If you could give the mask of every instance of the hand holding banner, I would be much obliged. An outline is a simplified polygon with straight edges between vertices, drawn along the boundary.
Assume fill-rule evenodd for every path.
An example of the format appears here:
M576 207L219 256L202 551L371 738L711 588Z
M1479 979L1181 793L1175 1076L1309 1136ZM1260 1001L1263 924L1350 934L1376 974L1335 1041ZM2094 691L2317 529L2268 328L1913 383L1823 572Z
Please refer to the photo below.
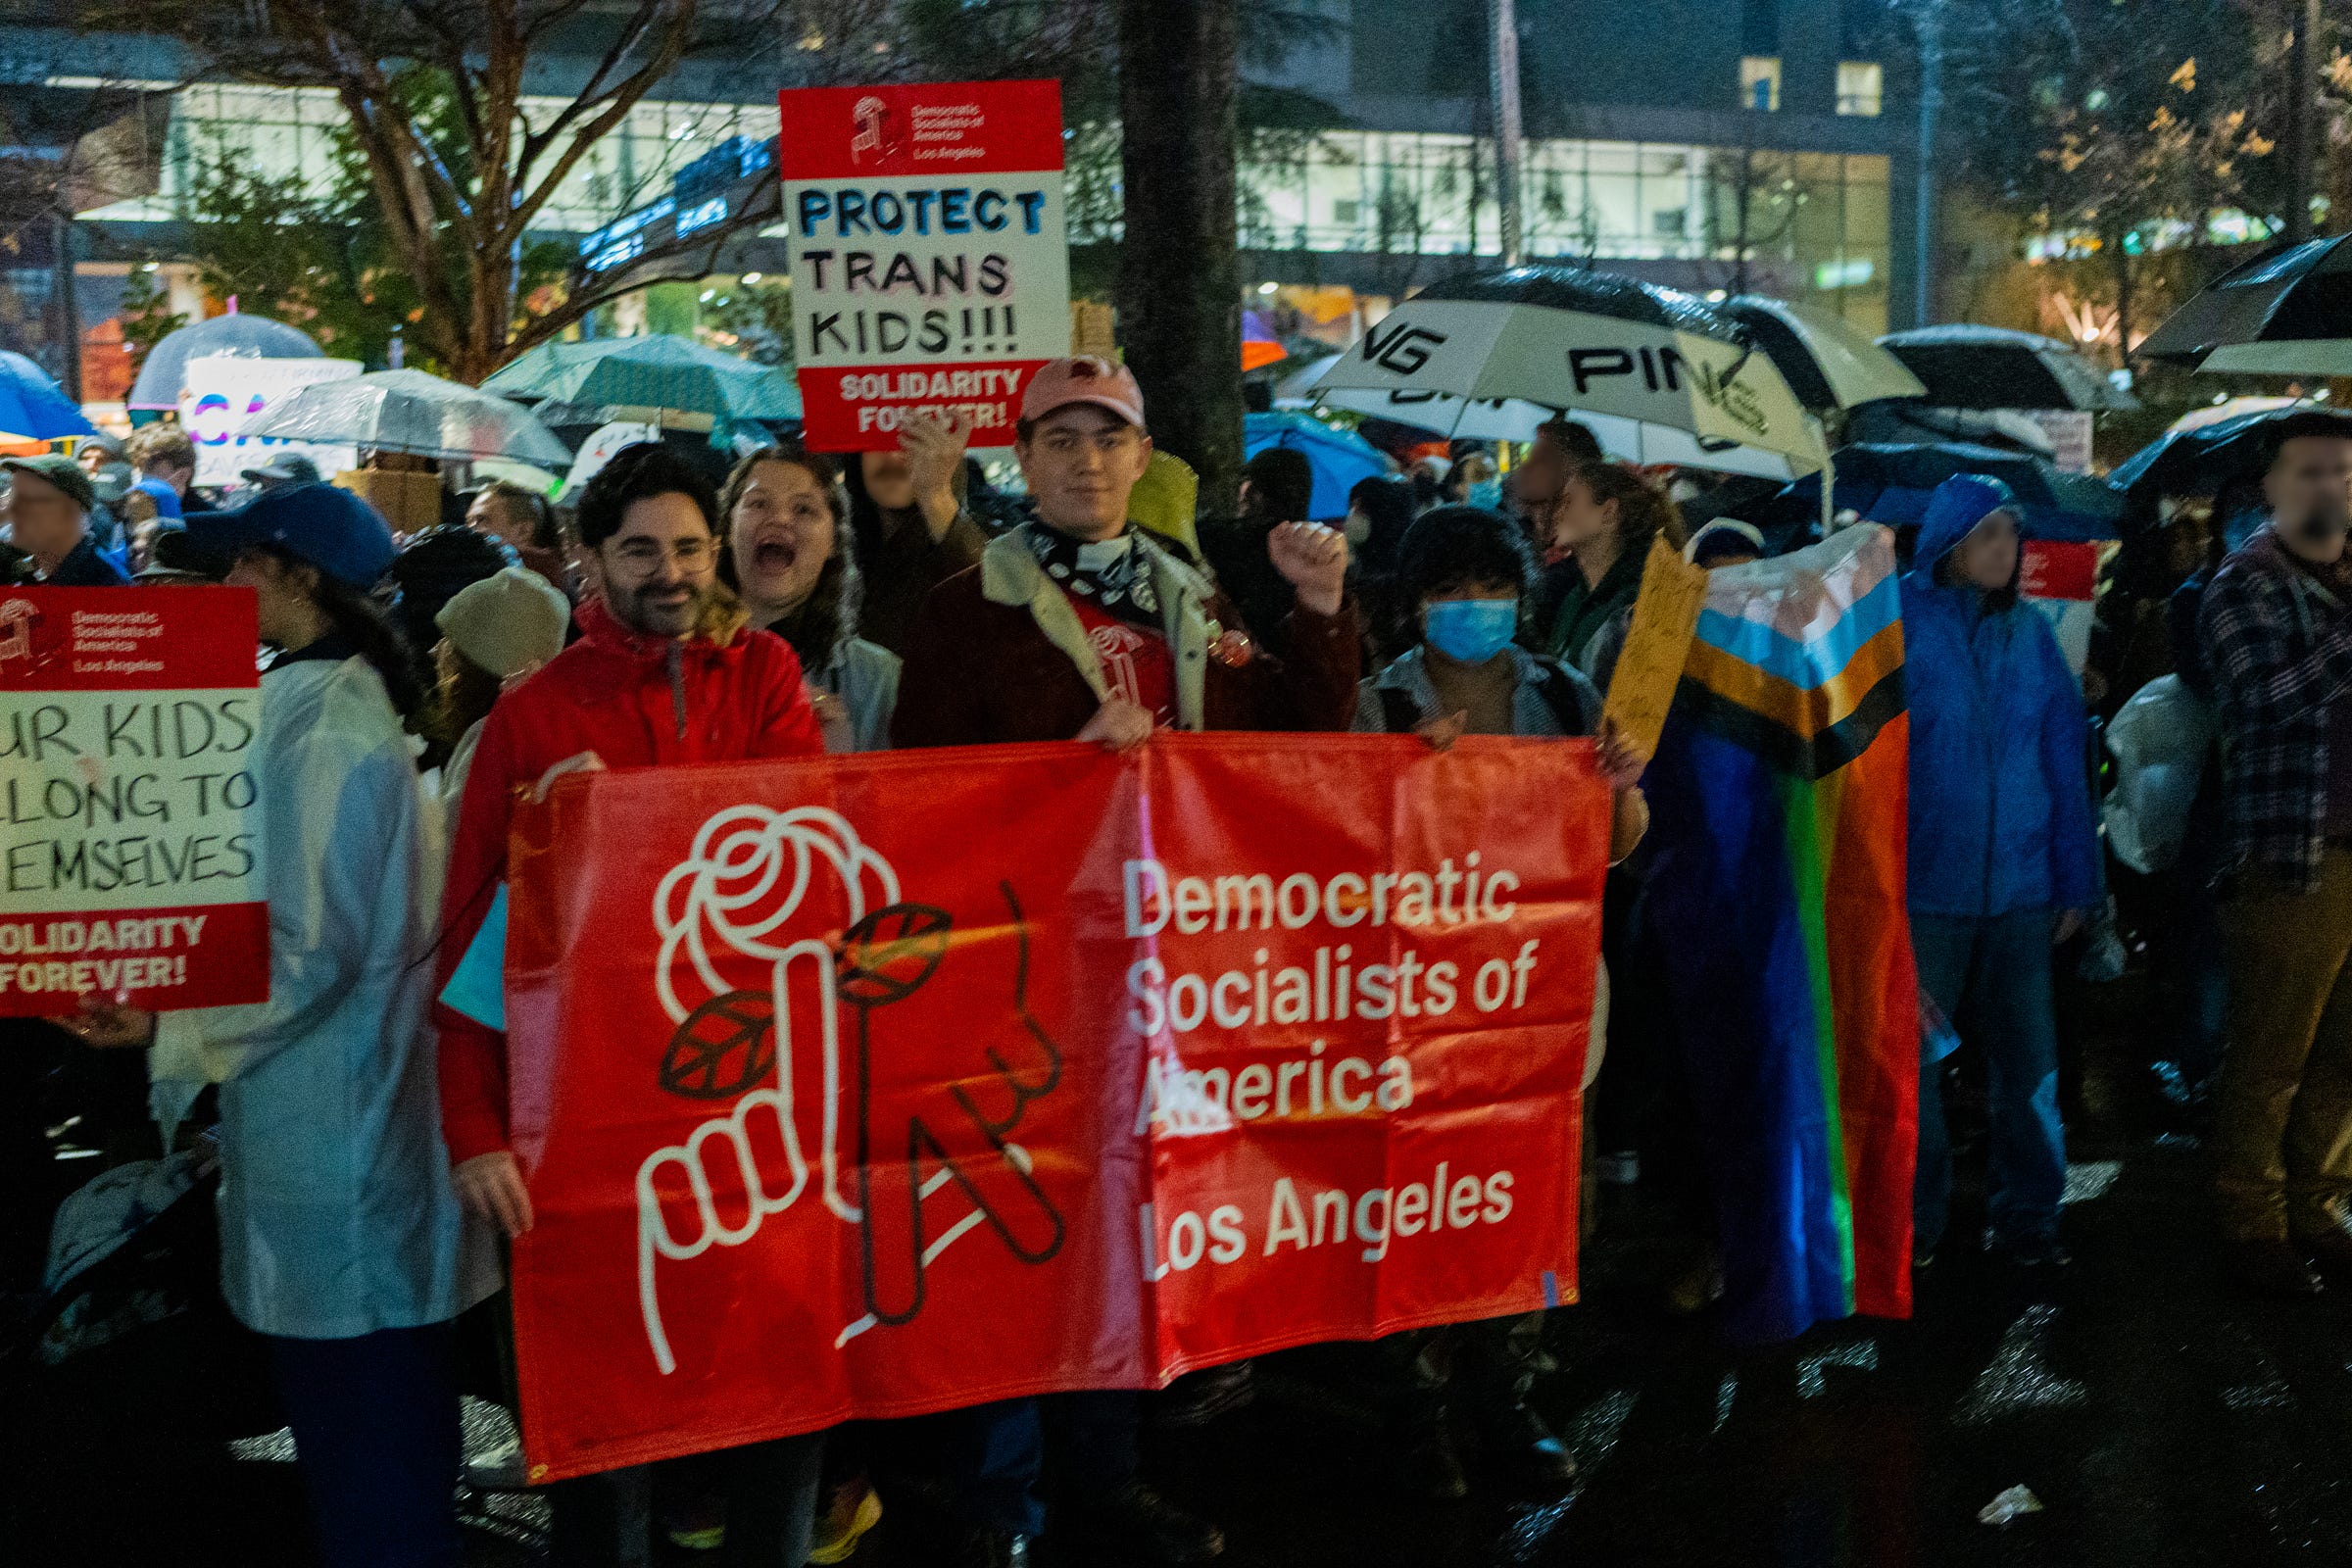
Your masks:
M1578 1094L1592 1002L1609 803L1586 743L1471 739L1444 757L1399 737L1164 736L1129 759L1064 744L610 773L564 781L519 822L508 964L514 1136L540 1218L514 1254L518 1347L533 1473L550 1478L825 1426L1054 1390L1156 1385L1187 1369L1301 1343L1526 1310L1574 1298Z

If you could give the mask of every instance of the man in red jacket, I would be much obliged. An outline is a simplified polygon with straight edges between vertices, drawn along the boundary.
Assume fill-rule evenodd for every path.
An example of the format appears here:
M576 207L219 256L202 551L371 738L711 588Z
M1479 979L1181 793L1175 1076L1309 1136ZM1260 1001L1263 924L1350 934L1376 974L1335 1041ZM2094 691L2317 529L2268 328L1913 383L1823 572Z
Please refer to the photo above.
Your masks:
M684 461L657 443L624 448L590 481L580 501L577 527L596 592L579 609L580 639L498 702L485 721L455 829L436 985L445 987L505 876L512 808L560 763L595 760L608 767L817 756L824 747L796 656L783 638L747 627L744 612L717 578L716 502L709 484ZM530 1228L533 1211L519 1165L510 1148L506 1036L443 1006L437 1008L441 1108L459 1195L470 1210L514 1237ZM822 1442L821 1435L736 1449L724 1457L733 1560L787 1568L805 1557ZM555 1562L613 1560L614 1518L596 1478L556 1487Z
M1315 524L1281 523L1265 539L1270 564L1296 595L1278 661L1243 625L1229 595L1129 522L1128 500L1151 456L1140 388L1125 368L1092 357L1052 362L1030 377L1015 447L1038 519L989 543L978 564L932 590L906 649L893 739L900 748L1077 739L1126 751L1159 728L1346 730L1351 723L1361 658L1357 618L1345 594L1345 537ZM1160 1496L1137 1476L1138 1395L1105 1390L998 1402L958 1413L960 1450L951 1456L954 1507L965 1529L954 1568L1015 1568L1030 1561L1030 1544L1047 1523L1037 1492L1050 1432L1060 1473L1053 1530L1063 1552L1083 1560L1168 1565L1201 1563L1223 1550L1220 1531Z

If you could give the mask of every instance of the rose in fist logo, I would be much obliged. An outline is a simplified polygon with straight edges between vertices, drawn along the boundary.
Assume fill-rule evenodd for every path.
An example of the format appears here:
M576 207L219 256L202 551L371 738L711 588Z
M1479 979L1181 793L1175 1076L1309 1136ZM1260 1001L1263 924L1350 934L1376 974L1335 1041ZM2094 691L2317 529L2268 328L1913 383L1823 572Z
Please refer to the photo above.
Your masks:
M960 1237L985 1222L1022 1262L1044 1262L1060 1249L1064 1223L1038 1183L1016 1135L1028 1105L1059 1083L1062 1054L1028 1009L1029 934L1010 884L1001 884L1012 946L1012 1028L980 1043L974 1071L946 1083L891 1075L882 1021L936 975L956 945L948 912L902 900L895 870L831 810L736 807L712 815L698 833L693 854L662 880L654 913L663 944L658 986L674 1027L658 1068L659 1088L688 1100L734 1102L677 1144L655 1151L638 1168L639 1298L650 1346L662 1372L676 1369L657 1292L658 1260L690 1261L713 1246L738 1247L799 1200L810 1180L796 1106L794 980L799 977L804 1029L812 978L822 1072L820 1152L823 1202L841 1221L859 1226L863 1315L842 1328L837 1345L877 1326L908 1322L924 1305L926 1269ZM836 941L785 938L818 875L829 866L846 896L851 923ZM731 957L764 961L771 981L764 992L728 984L719 964ZM844 1193L838 1159L844 1108L852 1115L855 1203ZM969 1209L935 1231L934 1197L953 1186ZM845 1009L856 1029L853 1081L844 1083L841 1027ZM708 999L687 1006L679 981L698 982Z

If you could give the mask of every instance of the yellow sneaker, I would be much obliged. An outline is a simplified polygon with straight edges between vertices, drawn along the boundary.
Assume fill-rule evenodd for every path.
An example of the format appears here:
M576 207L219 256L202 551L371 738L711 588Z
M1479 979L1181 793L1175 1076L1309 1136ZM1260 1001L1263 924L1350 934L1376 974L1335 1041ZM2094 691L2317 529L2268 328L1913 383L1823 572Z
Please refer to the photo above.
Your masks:
M829 1565L844 1563L854 1555L862 1537L878 1523L884 1511L879 1497L869 1483L861 1478L833 1489L824 1516L817 1523L814 1544L808 1559L810 1564Z

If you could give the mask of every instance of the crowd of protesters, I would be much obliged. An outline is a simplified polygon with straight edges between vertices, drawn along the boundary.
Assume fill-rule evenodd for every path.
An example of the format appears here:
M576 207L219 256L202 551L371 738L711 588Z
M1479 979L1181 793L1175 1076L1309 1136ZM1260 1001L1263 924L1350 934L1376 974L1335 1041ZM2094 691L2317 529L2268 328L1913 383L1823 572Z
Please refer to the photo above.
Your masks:
M1022 502L987 493L958 421L910 420L900 451L835 458L784 441L742 456L722 486L669 444L622 449L559 513L533 494L492 483L403 541L368 505L288 457L247 471L250 493L218 510L193 486L194 451L169 426L67 456L5 459L10 576L63 587L223 581L252 588L269 656L256 765L268 815L271 987L267 1004L151 1015L96 1001L64 1025L10 1024L12 1085L43 1061L125 1154L214 1121L222 1164L220 1281L235 1318L265 1341L328 1563L450 1565L461 1553L452 1500L468 1339L503 1332L499 1246L535 1220L512 1130L505 1035L435 1001L498 909L514 805L565 768L791 758L881 749L1071 739L1124 752L1163 729L1592 737L1613 800L1589 1145L1595 1177L1687 1194L1693 1164L1644 894L1642 760L1600 717L1654 540L1721 571L1768 554L1760 529L1725 516L1690 534L1662 478L1608 460L1582 424L1552 419L1505 470L1469 450L1355 485L1345 520L1310 521L1306 459L1277 447L1250 460L1234 515L1194 518L1188 475L1151 448L1142 392L1124 368L1083 357L1034 374L1017 424ZM2216 1182L2231 1269L2250 1289L2294 1296L2352 1281L2352 442L2338 425L2286 423L2238 500L2249 524L2142 593L2159 645L2219 724L2196 864L2217 892L2175 896L2151 943L2217 930L2230 1044L2178 1053L2214 1091ZM1966 475L1943 485L1907 549L1911 929L1925 1002L1914 1261L1932 1268L1951 1207L1946 1051L1965 1041L1986 1082L1987 1246L2026 1268L2061 1267L2065 1151L2052 958L2108 907L2085 711L2122 701L2113 654L2080 681L2043 617L2019 596L2021 511L1998 481ZM557 1564L641 1561L646 1521L739 1565L846 1561L887 1504L932 1520L940 1562L1019 1563L1042 1536L1078 1560L1196 1564L1223 1550L1220 1528L1162 1495L1141 1471L1141 1428L1202 1423L1251 1396L1247 1363L1150 1394L1072 1393L775 1442L547 1488ZM1545 1356L1541 1314L1393 1336L1362 1362L1406 1492L1446 1499L1487 1483L1558 1492L1576 1466L1526 1397ZM1700 1198L1684 1203L1691 1249L1663 1300L1691 1311L1722 1292ZM0 1124L11 1172L38 1171L39 1122ZM12 1288L42 1238L19 1217L8 1232Z

